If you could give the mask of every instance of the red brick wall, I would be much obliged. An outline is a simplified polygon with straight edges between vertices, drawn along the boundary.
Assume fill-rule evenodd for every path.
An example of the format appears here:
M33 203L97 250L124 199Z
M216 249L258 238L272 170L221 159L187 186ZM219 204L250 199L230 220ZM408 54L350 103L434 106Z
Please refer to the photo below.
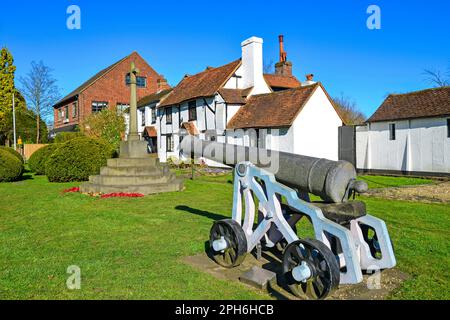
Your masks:
M78 104L78 114L76 118L73 118L72 111L72 103L69 103L69 122L65 123L57 118L58 112L56 108L54 111L54 123L56 128L68 125L79 124L86 116L91 115L92 101L104 102L108 102L108 108L115 108L118 103L129 104L130 96L130 89L125 82L125 76L130 70L132 60L140 72L137 76L142 76L147 78L147 87L143 88L137 88L137 99L156 92L157 90L157 81L161 76L152 68L146 62L140 55L135 52L126 59L120 63L112 70L104 76L98 79L90 86L79 95ZM61 106L63 109L65 106Z

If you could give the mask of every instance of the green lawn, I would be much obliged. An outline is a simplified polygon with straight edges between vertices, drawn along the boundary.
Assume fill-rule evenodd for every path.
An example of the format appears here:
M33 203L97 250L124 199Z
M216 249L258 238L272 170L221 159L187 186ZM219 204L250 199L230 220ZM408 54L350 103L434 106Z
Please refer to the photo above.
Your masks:
M77 194L61 194L62 190L79 184L49 184L45 177L31 177L21 182L0 184L0 299L139 299L260 299L268 297L241 284L218 280L207 274L196 270L180 262L182 257L202 253L213 221L231 216L232 192L231 175L220 177L204 177L193 181L187 180L185 192L164 194L133 199L99 199ZM386 220L397 251L398 267L413 277L391 298L408 299L423 299L450 298L449 287L449 219L450 209L448 205L412 203L371 199L366 199L369 212ZM71 264L81 267L82 277L81 290L68 291L65 284L67 277L66 270Z
M366 181L370 189L391 187L408 186L428 184L432 184L433 180L422 178L405 177L385 176L380 176L364 175L357 178L360 180Z

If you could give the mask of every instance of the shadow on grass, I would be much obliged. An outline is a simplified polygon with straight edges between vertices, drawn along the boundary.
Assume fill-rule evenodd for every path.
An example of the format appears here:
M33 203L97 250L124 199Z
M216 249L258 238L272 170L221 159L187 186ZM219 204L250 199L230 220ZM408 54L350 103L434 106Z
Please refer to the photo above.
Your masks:
M34 178L32 174L30 173L28 173L24 172L21 177L17 180L15 182L23 181L28 180L33 180Z
M185 211L194 214L209 218L210 219L215 221L217 220L228 219L229 217L211 212L198 209L192 208L188 206L183 205L179 205L175 207L176 210Z

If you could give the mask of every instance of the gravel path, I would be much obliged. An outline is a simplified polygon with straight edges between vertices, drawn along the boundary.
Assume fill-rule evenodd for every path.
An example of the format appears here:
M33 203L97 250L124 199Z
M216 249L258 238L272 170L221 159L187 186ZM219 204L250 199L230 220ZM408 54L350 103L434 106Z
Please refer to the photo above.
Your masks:
M365 195L376 197L399 200L416 201L431 203L446 203L450 202L450 182L440 182L435 184L413 186L397 187L376 189L372 189Z

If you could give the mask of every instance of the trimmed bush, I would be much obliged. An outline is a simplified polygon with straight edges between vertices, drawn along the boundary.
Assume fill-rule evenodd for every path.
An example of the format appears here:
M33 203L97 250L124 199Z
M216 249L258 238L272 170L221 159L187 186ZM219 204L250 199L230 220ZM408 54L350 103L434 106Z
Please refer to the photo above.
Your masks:
M23 171L23 164L19 159L9 152L3 149L0 149L0 182L6 182L18 180L21 176Z
M82 133L78 132L61 132L56 135L54 139L54 143L64 143L71 140L82 137L84 137L84 135Z
M51 155L60 145L60 144L53 143L39 149L31 155L31 156L28 161L28 165L29 165L31 171L35 173L37 175L45 175L45 166L47 161Z
M45 165L45 171L49 181L54 182L87 181L90 175L95 175L99 174L100 168L107 165L107 159L112 157L113 153L112 148L99 140L84 137L80 137L66 142L56 149L49 158Z
M0 149L4 150L8 152L17 158L23 165L24 161L24 160L21 154L12 148L10 147L0 146Z

